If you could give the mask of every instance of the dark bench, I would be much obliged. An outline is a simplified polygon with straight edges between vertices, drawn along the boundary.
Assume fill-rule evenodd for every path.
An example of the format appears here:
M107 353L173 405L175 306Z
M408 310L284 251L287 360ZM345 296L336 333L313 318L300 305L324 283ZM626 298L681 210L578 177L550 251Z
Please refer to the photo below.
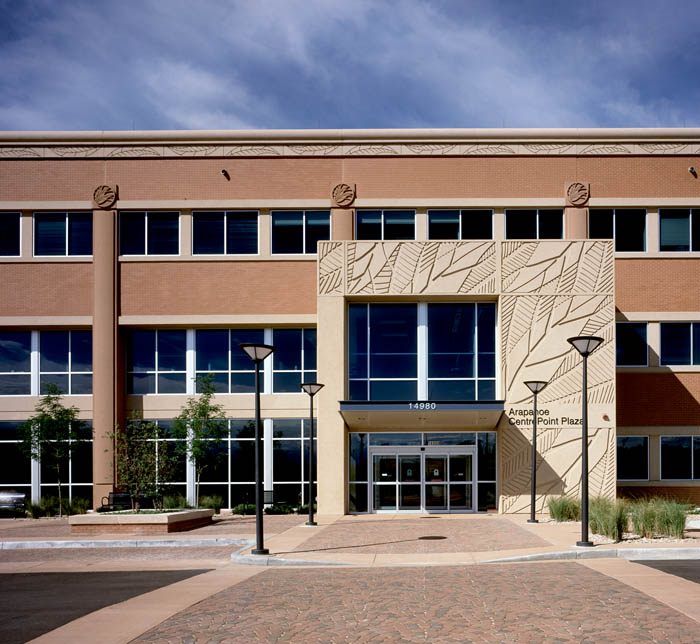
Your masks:
M0 493L0 509L12 509L15 516L19 510L23 517L26 509L26 494L12 490L2 490Z
M130 509L132 508L131 495L127 493L110 492L108 497L103 497L101 502L102 504L99 511L112 511Z

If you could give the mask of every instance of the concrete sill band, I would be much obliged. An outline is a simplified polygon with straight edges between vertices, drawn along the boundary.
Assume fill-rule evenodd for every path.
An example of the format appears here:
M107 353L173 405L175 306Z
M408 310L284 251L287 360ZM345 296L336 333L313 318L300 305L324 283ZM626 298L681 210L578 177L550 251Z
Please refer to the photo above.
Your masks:
M137 532L148 533L163 533L176 532L190 529L211 523L214 513L214 509L200 509L158 514L147 513L143 514L119 513L92 513L81 515L73 515L69 519L72 534L100 534L120 532L129 533Z

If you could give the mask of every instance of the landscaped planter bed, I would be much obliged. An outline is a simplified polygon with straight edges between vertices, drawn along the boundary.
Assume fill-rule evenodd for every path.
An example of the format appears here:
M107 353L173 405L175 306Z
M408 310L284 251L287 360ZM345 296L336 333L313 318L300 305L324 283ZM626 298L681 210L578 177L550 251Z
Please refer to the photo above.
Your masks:
M69 520L72 535L129 534L159 534L184 531L211 524L214 511L213 509L201 509L159 513L128 513L124 512L102 513L92 513L71 516Z

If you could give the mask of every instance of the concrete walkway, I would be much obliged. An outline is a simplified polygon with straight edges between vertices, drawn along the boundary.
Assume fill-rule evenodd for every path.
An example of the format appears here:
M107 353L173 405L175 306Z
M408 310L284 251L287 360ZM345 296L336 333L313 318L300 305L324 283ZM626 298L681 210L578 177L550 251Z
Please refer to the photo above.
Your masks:
M254 517L225 517L211 527L168 536L168 545L157 544L163 537L133 537L131 545L98 547L116 539L108 535L78 547L35 548L49 542L70 542L76 545L82 540L68 536L60 522L0 522L0 540L16 547L0 550L0 573L25 572L156 570L210 568L207 572L88 614L34 640L46 644L100 641L104 644L125 644L132 641L167 642L206 642L218 632L221 642L331 641L344 631L338 624L337 610L346 610L347 628L353 628L354 611L369 605L360 592L357 607L350 601L360 587L375 588L419 577L424 581L406 592L406 601L418 601L424 583L455 584L467 594L476 582L482 585L481 595L474 597L474 611L483 610L493 594L493 611L517 610L523 620L519 628L533 629L533 641L564 627L556 613L540 624L534 603L532 619L526 618L520 604L524 601L502 584L486 583L491 577L510 578L518 588L531 586L543 597L553 597L571 619L586 622L599 641L603 641L580 601L578 579L603 602L610 593L610 619L627 604L636 606L641 617L631 621L638 642L655 625L642 621L645 614L664 615L664 635L652 641L700 642L700 585L626 559L700 559L700 533L692 527L682 542L601 544L586 550L574 545L580 537L580 524L556 524L543 517L540 524L527 524L525 516L483 515L378 515L317 517L318 527L304 526L306 517L265 517L265 545L272 555L263 557L247 554L254 539ZM292 601L289 584L303 590L304 599L315 598L327 613L328 623L311 638L286 639L274 617L263 608L279 593L279 609ZM256 605L259 588L262 613L256 622L259 633L250 639L231 624L243 596L245 606ZM401 628L408 618L393 604L376 617L380 624L389 610L391 629ZM384 635L370 641L425 641L408 632L400 636ZM444 590L445 602L456 601L456 590ZM574 630L562 642L585 641ZM451 641L452 635L439 636L436 631L433 641ZM326 599L331 596L344 605L334 608ZM494 623L484 616L484 634ZM304 609L300 606L295 619L302 620ZM541 562L542 558L577 560ZM377 608L382 606L383 598L376 596ZM290 566L287 570L273 568L279 564ZM423 628L424 612L416 627Z

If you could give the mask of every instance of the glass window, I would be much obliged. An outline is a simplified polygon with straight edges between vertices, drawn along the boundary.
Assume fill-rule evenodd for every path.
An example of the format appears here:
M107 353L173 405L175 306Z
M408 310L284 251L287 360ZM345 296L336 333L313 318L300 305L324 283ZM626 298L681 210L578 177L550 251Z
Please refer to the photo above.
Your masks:
M206 211L192 213L193 226L193 254L258 254L258 215L257 211Z
M659 209L660 233L660 251L700 251L700 210L683 209Z
M506 227L506 239L563 239L563 209L531 209L513 210L509 209L505 211Z
M493 238L492 224L493 216L493 210L477 209L466 209L462 210L428 210L428 239L470 239L477 240Z
M618 366L647 366L647 323L643 322L618 322L616 325L616 362Z
M272 241L271 245L273 254L316 254L317 241L330 239L330 211L279 211L272 213Z
M316 378L316 329L273 329L273 344L275 348L273 355L273 392L278 393L297 393L301 392L300 385L304 382L314 382Z
M415 210L357 210L356 215L356 240L415 240Z
M135 330L128 331L127 342L127 394L147 394L186 393L186 332L182 330Z
M661 365L700 365L700 323L680 322L662 322L660 326L661 344Z
M20 246L21 216L20 212L0 212L0 256L20 256L21 252Z
M121 255L179 255L179 212L169 211L152 211L150 212L119 212L119 246Z
M70 212L44 212L42 213L34 213L34 255L39 256L64 256L68 255L83 256L92 256L92 213Z
M615 239L615 252L642 252L646 250L646 209L592 209L589 213L589 239Z
M648 436L617 436L617 480L648 480Z
M299 504L308 502L308 485L303 485L308 482L309 470L309 437L308 419L273 419L273 443L272 452L273 480L276 503L285 502L295 506ZM315 465L317 461L316 444L316 439L314 436L314 469L312 473L315 481L316 476Z
M92 331L40 331L40 394L47 393L49 384L55 384L62 393L70 395L92 394Z
M30 395L31 391L31 331L0 331L0 395Z
M693 478L693 437L689 436L661 436L661 479L688 480Z

